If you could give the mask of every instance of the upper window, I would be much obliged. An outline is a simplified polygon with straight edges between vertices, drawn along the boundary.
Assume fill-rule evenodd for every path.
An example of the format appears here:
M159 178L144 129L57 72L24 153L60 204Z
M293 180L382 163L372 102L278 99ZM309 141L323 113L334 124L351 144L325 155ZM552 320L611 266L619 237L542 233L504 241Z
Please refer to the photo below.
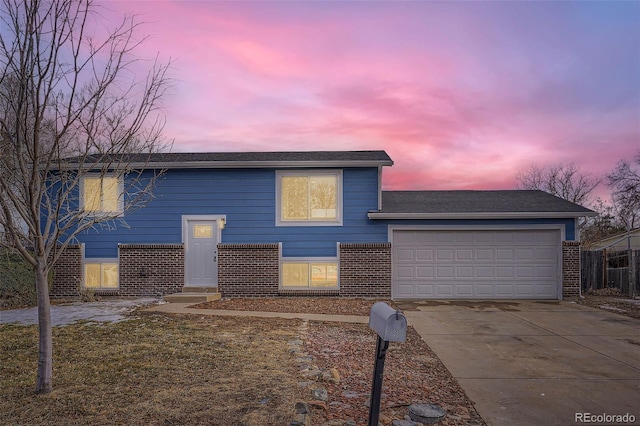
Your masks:
M85 176L82 181L81 190L81 206L83 211L94 214L102 213L115 214L119 214L123 212L122 193L122 185L121 180L116 177L104 176Z
M277 175L277 224L282 226L342 225L342 171L319 171L309 172L279 171Z

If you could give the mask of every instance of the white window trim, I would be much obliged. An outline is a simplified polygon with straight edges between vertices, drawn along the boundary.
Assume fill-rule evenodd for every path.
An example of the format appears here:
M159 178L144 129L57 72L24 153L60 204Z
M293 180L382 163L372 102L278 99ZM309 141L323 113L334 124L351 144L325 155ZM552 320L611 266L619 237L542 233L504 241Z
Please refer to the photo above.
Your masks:
M338 257L280 257L279 266L279 288L282 290L335 290L340 288L340 265ZM300 263L304 264L319 263L335 263L337 268L337 279L336 286L332 286L314 287L310 285L308 286L283 286L283 263ZM311 273L310 268L308 273Z
M124 181L123 177L112 173L101 174L99 173L88 173L81 177L79 185L79 208L84 215L92 217L109 216L120 217L124 215ZM84 210L84 192L85 178L117 178L118 182L118 204L117 211L103 211L93 212Z
M115 290L119 289L120 285L120 273L119 258L84 258L82 264L82 287L86 289L91 289L99 291L102 290ZM116 264L118 267L118 287L87 287L86 284L85 265L88 264L105 264L103 263Z
M276 226L303 226L307 227L314 226L343 226L343 171L340 169L332 169L330 170L289 170L285 171L281 170L276 171ZM337 177L337 186L336 191L337 195L336 210L336 220L282 220L282 177L295 176L317 176L319 175L331 175Z

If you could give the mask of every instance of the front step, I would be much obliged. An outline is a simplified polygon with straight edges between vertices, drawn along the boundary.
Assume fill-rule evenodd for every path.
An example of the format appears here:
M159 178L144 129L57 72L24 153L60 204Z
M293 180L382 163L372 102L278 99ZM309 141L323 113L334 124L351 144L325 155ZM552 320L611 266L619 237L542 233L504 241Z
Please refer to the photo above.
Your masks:
M164 302L177 303L201 303L210 301L219 300L221 296L216 287L182 287L182 293L177 293L163 296Z

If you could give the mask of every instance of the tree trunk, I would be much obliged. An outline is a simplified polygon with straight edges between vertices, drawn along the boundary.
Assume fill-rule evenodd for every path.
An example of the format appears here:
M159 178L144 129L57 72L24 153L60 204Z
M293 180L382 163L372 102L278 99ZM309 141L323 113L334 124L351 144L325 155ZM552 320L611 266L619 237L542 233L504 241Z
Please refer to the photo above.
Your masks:
M36 393L48 393L52 391L52 332L51 315L47 272L45 267L46 259L40 259L35 269L36 286L38 307L39 343L38 361Z

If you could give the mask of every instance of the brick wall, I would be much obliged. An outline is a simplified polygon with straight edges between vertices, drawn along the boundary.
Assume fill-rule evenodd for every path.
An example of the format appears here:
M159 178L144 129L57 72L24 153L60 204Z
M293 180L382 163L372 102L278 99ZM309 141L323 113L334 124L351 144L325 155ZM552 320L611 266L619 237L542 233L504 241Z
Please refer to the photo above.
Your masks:
M563 297L577 297L580 293L580 242L572 241L563 241L562 244L562 290Z
M223 297L269 297L278 295L279 283L279 247L278 243L268 244L223 244L218 244L218 289Z
M184 244L119 244L119 289L118 294L122 296L156 296L180 292L184 284Z
M340 295L348 297L374 297L391 298L391 243L341 243L339 247L340 273Z
M79 296L79 291L82 280L82 276L83 272L82 267L83 250L82 245L70 245L66 247L54 265L53 270L53 278L50 292L50 296L54 298L61 297L75 297Z

